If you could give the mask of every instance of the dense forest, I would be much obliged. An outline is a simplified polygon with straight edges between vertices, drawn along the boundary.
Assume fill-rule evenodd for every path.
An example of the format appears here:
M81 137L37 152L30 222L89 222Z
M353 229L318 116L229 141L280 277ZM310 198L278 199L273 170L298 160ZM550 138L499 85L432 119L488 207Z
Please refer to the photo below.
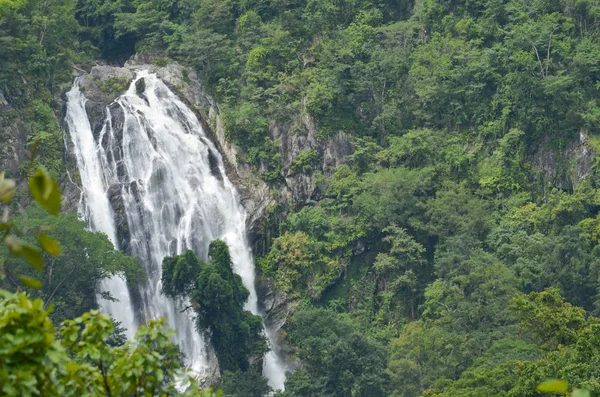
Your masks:
M280 197L289 175L308 175L314 191L307 200L280 200L269 209L255 253L258 278L271 281L285 295L291 311L279 336L294 368L288 375L282 397L542 396L546 379L561 379L555 389L575 396L600 396L600 173L596 154L600 149L600 0L0 0L0 116L3 128L16 118L28 120L27 147L38 154L11 176L20 185L41 166L48 178L66 179L58 97L72 82L72 70L97 61L118 65L137 53L152 54L157 65L176 61L195 71L219 106L228 140L241 149L239 162L245 162L268 184L272 197ZM125 353L132 346L106 316L93 311L100 280L114 273L125 274L131 286L145 277L138 261L115 250L104 234L90 232L75 213L50 214L20 191L0 203L6 211L0 229L6 245L0 249L0 335L27 326L20 338L47 338L47 347L0 338L0 389L7 395L52 395L42 387L55 381L75 395L159 395L158 388L107 392L102 384L81 394L86 371L96 374L112 361L116 379L128 372ZM269 392L269 385L248 359L267 350L259 318L242 309L248 293L232 270L226 243L213 242L209 264L188 253L163 262L163 292L192 300L198 328L211 335L221 367L220 387L225 397L257 397ZM337 169L325 171L320 151L305 149L286 167L270 127L278 122L290 123L290 134L307 134L300 118L313 119L323 142L342 132L351 138L354 150ZM181 355L154 322L137 334L165 360L165 378L171 377ZM61 256L44 255L45 265L36 271L37 256L15 249L11 233L17 233L25 247L46 246L41 231L61 243ZM152 378L152 354L145 352L139 363L150 370L138 376ZM15 353L15 349L35 349L35 363ZM43 366L48 371L34 380L27 372ZM14 381L32 389L25 394L9 387ZM0 198L9 187L1 176ZM93 336L78 336L85 324ZM50 320L61 330L56 340ZM6 142L0 129L0 152ZM62 363L60 371L45 362Z

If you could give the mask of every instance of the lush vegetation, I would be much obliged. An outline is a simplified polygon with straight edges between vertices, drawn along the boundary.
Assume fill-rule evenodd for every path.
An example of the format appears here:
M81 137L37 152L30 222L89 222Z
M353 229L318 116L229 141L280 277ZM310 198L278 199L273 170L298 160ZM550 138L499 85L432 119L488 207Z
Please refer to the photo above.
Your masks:
M119 273L133 286L144 277L142 268L138 261L115 250L112 244L104 234L92 232L86 229L86 224L75 214L59 214L53 217L37 206L30 206L25 212L14 219L15 226L20 229L26 228L27 233L21 238L23 242L34 244L38 239L38 233L45 230L48 236L60 242L61 253L58 257L46 256L46 264L40 272L28 265L24 257L9 257L5 248L0 248L0 252L6 277L0 281L0 286L5 289L23 288L13 274L35 278L40 276L43 286L39 289L29 289L30 298L41 298L46 308L53 304L54 309L49 315L56 324L77 317L86 312L97 308L96 295L103 294L106 299L115 299L100 288L100 280Z
M0 330L3 337L0 343L0 390L4 396L147 396L216 397L211 389L200 390L195 379L187 376L182 365L183 354L170 338L175 332L166 328L164 319L140 326L130 342L110 316L93 310L75 318L63 321L59 329L55 329L50 317L55 296L64 298L63 303L56 299L57 306L71 314L87 308L95 298L99 280L109 274L109 270L122 272L127 277L127 269L139 274L136 261L116 251L106 237L85 231L80 220L66 216L58 221L58 226L39 225L51 221L47 214L58 216L62 195L57 182L42 166L28 181L30 196L41 208L32 207L33 222L24 224L10 215L9 207L17 191L17 183L0 172L0 199L4 214L0 226L1 238L8 252L3 252L0 263L0 280L8 279L18 291L14 293L0 288ZM59 234L67 233L66 238L81 246L75 248L68 246L63 250L59 242L43 232L56 229ZM91 278L69 286L61 287L78 268L82 269L73 278L77 279L83 273ZM38 291L45 301L39 298L33 300L21 290L22 286ZM25 258L26 266L11 266L9 262L16 258ZM55 286L52 282L53 272L63 279ZM36 270L36 278L24 274L30 269ZM74 238L69 232L83 234L81 239ZM37 243L32 243L29 234L37 236ZM42 270L46 270L42 281L37 278ZM80 302L73 298L87 292ZM44 266L48 257L53 258L49 266ZM51 290L40 290L44 285L49 285ZM16 285L15 277L23 285Z
M59 329L55 330L40 299L32 300L22 293L14 294L2 290L0 302L0 327L3 337L0 343L0 389L5 396L143 396L182 396L213 397L211 390L199 391L197 387L183 393L177 392L175 379L181 366L181 353L169 338L170 332L166 331L162 322L153 322L139 328L133 341L115 343L114 326L110 316L93 311L63 323Z
M163 293L173 298L187 298L195 312L197 329L208 337L215 349L221 371L248 371L251 357L262 357L267 350L266 342L262 333L262 318L243 309L249 293L242 283L241 277L233 272L229 249L226 243L220 240L214 240L209 247L209 264L204 263L191 250L177 257L164 258L162 279Z
M288 378L285 396L538 396L537 385L547 378L559 378L599 396L600 278L600 189L597 158L600 113L600 2L596 0L138 0L20 1L0 0L0 87L10 102L33 121L32 135L54 144L40 145L40 160L53 174L62 170L55 137L59 131L51 113L56 86L69 79L70 62L98 56L115 61L142 50L160 53L157 64L164 64L168 56L196 69L220 105L229 139L242 147L246 160L258 169L277 195L285 175L309 174L319 193L311 204L294 203L284 220L268 227L277 232L264 242L257 265L262 277L270 277L295 305L283 332L285 347L301 364ZM164 293L190 300L201 330L210 334L222 363L224 392L230 395L259 395L267 387L247 360L264 350L259 321L242 310L247 293L231 270L226 248L216 242L209 265L189 254L165 260ZM65 258L55 257L64 273L41 274L48 286L34 294L55 303L57 320L81 315L61 304L88 310L83 284L55 288L78 260L79 238L91 247L105 247L101 236L81 233L76 219L61 215L52 236L63 242ZM273 123L290 124L289 133L306 134L305 117L313 119L323 140L342 130L353 138L355 150L345 164L326 176L321 173L322 153L306 148L285 171L277 143L268 132ZM114 252L112 257L78 270L87 284L115 271L135 275L136 264ZM27 211L35 225L47 222L35 207ZM12 258L9 266L28 277L25 263Z

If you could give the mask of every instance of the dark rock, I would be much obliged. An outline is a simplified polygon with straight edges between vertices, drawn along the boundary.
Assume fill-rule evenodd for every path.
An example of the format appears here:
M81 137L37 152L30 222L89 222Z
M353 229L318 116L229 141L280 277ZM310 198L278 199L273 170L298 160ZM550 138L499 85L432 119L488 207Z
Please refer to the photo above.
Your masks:
M275 288L273 279L267 278L263 278L258 281L256 286L259 305L259 310L265 314L264 319L266 327L277 331L281 329L285 324L288 318L296 309L299 303L297 299L289 299L287 295Z
M219 165L218 159L215 153L210 149L208 151L208 157L210 169L213 176L222 181L223 177L220 170Z
M532 162L533 169L538 171L536 178L537 184L543 187L549 186L567 190L572 189L593 173L592 169L597 153L595 149L589 144L589 140L586 135L584 130L580 130L579 139L569 142L564 150L559 150L553 149L548 139L541 142L536 153L533 155Z
M127 220L127 215L124 201L122 196L123 186L122 184L115 184L110 186L107 193L109 201L113 210L117 235L117 239L119 247L123 252L130 254L130 233Z
M19 174L19 166L29 160L30 153L26 145L31 127L25 121L20 119L18 113L13 109L8 109L0 114L0 170L7 172L7 177L14 178L18 178Z
M144 94L146 87L145 79L143 78L138 79L135 84L136 89L136 93L138 96L142 96Z

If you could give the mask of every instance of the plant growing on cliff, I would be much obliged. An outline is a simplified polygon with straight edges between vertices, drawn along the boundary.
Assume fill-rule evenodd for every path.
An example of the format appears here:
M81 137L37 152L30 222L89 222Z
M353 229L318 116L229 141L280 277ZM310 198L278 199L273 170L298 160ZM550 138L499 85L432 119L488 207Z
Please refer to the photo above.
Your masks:
M304 173L307 174L311 174L314 169L319 165L319 154L317 150L311 149L307 149L302 151L295 157L290 166L290 171L294 174Z
M117 94L122 92L127 89L129 80L125 77L114 76L104 80L100 80L96 81L96 85L104 92L108 94Z
M262 319L243 309L249 293L243 285L241 277L233 272L230 253L227 244L220 240L214 240L209 247L209 264L205 263L199 259L190 251L180 256L163 259L162 290L166 295L176 299L187 297L191 300L191 308L196 312L196 328L210 338L215 349L221 371L248 371L251 357L261 357L267 350L266 340L262 334Z

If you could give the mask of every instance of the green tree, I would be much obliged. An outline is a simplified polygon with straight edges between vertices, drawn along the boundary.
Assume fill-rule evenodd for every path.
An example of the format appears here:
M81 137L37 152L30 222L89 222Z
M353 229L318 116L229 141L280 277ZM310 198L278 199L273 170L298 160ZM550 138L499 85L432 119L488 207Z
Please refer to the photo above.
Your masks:
M178 257L165 258L163 262L163 293L173 298L188 297L196 314L196 328L210 339L215 349L221 372L230 371L247 371L250 366L250 358L263 356L267 349L266 341L262 333L262 318L244 310L244 305L249 295L248 291L243 285L241 277L233 272L231 258L227 244L220 240L214 240L209 247L210 263L204 264L190 251ZM190 280L186 278L196 276Z
M189 250L183 254L175 257L167 257L163 259L163 263L162 290L166 295L177 298L182 297L189 296L196 286L197 279L203 268L207 266L202 260L197 257L193 251Z
M269 394L272 390L268 384L267 379L263 377L258 373L254 371L242 371L234 372L226 371L223 375L221 382L221 389L224 397L262 397Z
M155 396L176 395L176 378L181 372L181 354L170 339L172 332L164 329L164 321L153 321L137 330L135 339L120 346L111 346L107 343L114 332L113 322L108 315L93 311L75 319L65 321L59 331L59 339L40 298L33 301L21 293L14 294L0 289L0 329L4 337L0 343L0 382L3 395L10 396L35 395L44 396L63 396L136 395ZM209 397L213 394L210 390L200 391L193 385L184 395L188 396Z
M27 228L28 232L21 240L32 245L38 240L38 234L42 233L60 242L61 255L54 257L50 255L45 255L46 263L41 273L30 267L23 258L4 256L4 268L7 273L6 279L0 282L4 289L13 290L22 288L13 275L17 274L33 277L41 276L43 287L39 289L28 289L32 297L41 297L46 307L52 304L55 309L50 315L53 321L58 322L77 317L97 307L96 296L105 292L100 289L100 281L113 275L119 275L127 279L129 284L134 288L145 276L139 261L116 250L105 235L87 230L86 224L80 220L77 214L61 214L51 216L36 205L31 205L22 215L14 218L15 226L20 229ZM8 253L4 249L0 255Z
M586 324L586 313L583 309L564 302L557 288L549 288L541 292L534 292L528 295L520 295L514 298L511 308L517 313L522 327L530 331L533 340L546 349L554 350L560 345L567 345L575 343L578 339L578 333Z
M299 312L294 316L293 323L289 333L288 342L296 348L302 366L289 375L283 395L292 397L309 395L320 396L359 396L386 395L388 379L385 370L385 354L381 345L364 337L355 331L351 323L346 319L329 311L321 309L307 309Z
M410 170L403 168L394 168L374 173L364 174L362 181L363 192L354 199L354 209L369 225L380 230L393 223L403 227L410 225L412 219L421 213L418 203L424 201L430 193L432 186L433 170L429 168L424 168L417 170Z
M421 299L421 295L429 274L427 267L427 262L424 256L425 248L411 237L406 230L395 226L390 226L382 231L388 235L382 240L390 246L389 251L378 254L373 265L378 281L381 300L381 309L386 317L401 314L414 320L416 315L416 310Z
M424 390L444 383L448 379L458 379L461 373L469 367L475 358L482 355L494 342L514 333L510 313L507 309L516 290L516 280L508 268L486 253L477 248L469 250L454 245L454 240L450 241L449 251L436 258L436 270L439 278L429 285L425 291L425 301L422 306L423 318L417 322L407 325L397 341L392 342L389 366L397 396L418 396Z

